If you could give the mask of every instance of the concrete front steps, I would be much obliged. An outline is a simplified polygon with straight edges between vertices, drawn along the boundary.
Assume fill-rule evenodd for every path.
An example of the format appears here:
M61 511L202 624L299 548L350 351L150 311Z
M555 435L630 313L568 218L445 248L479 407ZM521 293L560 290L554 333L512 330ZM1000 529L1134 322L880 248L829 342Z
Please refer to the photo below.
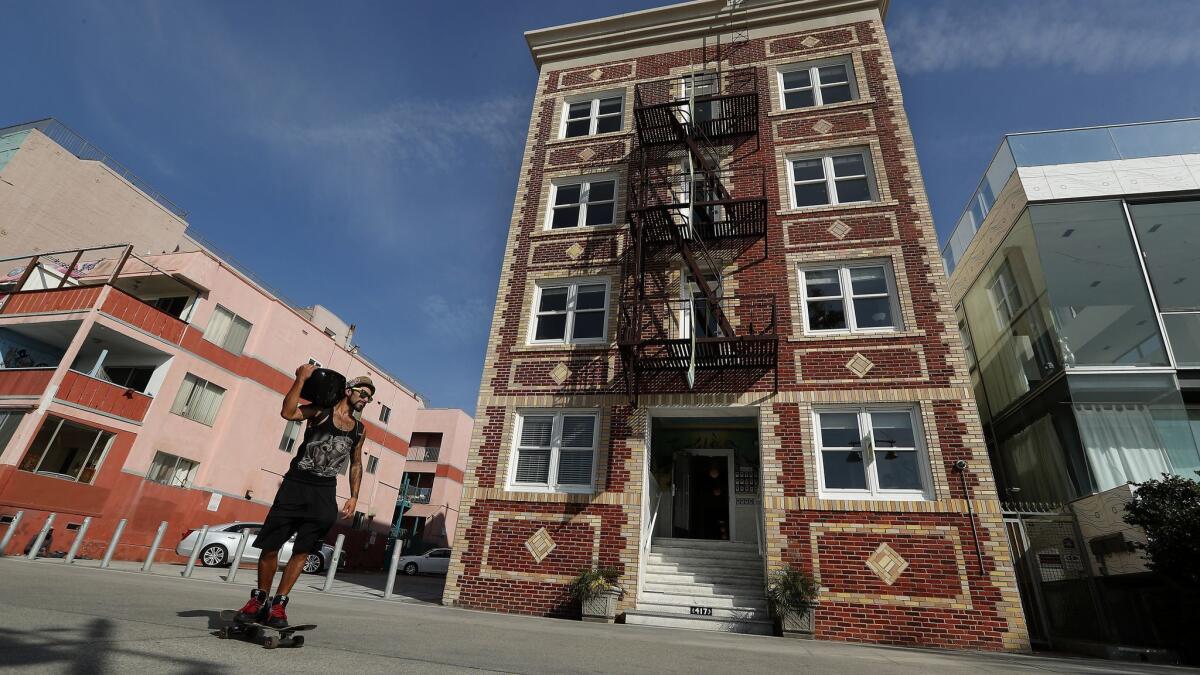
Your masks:
M635 610L626 611L626 623L715 631L770 635L773 629L764 595L763 562L755 545L722 541L660 538L654 540L643 571L645 577L642 594ZM711 615L692 615L692 607L711 610Z

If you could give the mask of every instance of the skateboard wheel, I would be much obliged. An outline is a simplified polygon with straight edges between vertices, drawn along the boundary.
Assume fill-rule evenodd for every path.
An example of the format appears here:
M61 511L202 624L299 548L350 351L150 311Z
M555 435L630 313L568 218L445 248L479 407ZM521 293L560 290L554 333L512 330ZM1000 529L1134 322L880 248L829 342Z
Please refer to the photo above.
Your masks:
M224 627L218 630L218 637L221 639L226 639L230 637L229 628Z
M297 635L292 638L292 643L294 647L298 648L303 646L304 642L304 636Z
M266 649L274 649L278 646L279 642L279 638L274 636L270 636L264 639L263 644Z

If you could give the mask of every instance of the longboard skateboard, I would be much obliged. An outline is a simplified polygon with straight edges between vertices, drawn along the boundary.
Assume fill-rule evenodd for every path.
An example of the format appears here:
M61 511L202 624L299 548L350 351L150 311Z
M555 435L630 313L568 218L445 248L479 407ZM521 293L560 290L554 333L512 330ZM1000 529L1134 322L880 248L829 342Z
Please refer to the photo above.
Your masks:
M237 614L238 610L225 610L220 613L220 617L223 621L230 622L230 625L223 627L219 630L218 636L223 639L242 637L249 641L258 642L260 637L263 646L268 649L284 646L298 648L304 645L304 636L293 634L317 628L316 624L308 624L290 625L285 628L277 628L256 622L244 623L232 623Z

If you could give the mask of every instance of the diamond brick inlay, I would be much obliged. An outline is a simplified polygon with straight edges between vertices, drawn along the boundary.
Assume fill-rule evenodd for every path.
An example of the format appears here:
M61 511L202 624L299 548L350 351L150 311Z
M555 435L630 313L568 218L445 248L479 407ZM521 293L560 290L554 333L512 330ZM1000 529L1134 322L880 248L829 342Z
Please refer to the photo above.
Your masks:
M843 222L837 219L827 230L830 234L839 239L843 239L851 230L851 228Z
M818 38L812 36L808 36L801 40L800 44L806 48L812 48L822 43Z
M577 154L580 160L587 161L594 157L596 153L591 147L585 148Z
M882 543L866 561L866 566L886 584L890 586L900 577L907 568L909 563L886 543Z
M553 380L560 385L567 380L571 373L570 369L563 363L558 363L550 374Z
M598 80L604 75L601 69L597 68L589 73L589 77L594 81Z
M862 378L874 367L874 363L860 353L856 353L845 366L858 377Z
M812 127L814 131L823 135L829 133L835 126L827 120L822 119L814 123Z
M537 563L539 563L554 550L556 544L544 527L539 529L525 542L525 546Z
M584 252L584 248L578 243L574 243L569 247L567 248L565 252L567 256L574 260L579 258Z

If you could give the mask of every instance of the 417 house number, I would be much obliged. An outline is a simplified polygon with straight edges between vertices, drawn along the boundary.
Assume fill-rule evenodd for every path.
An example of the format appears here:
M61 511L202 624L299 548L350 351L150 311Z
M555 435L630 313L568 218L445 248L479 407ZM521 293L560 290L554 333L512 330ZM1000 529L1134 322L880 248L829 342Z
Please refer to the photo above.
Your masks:
M690 614L692 615L713 616L713 611L711 607L710 607L690 606Z

